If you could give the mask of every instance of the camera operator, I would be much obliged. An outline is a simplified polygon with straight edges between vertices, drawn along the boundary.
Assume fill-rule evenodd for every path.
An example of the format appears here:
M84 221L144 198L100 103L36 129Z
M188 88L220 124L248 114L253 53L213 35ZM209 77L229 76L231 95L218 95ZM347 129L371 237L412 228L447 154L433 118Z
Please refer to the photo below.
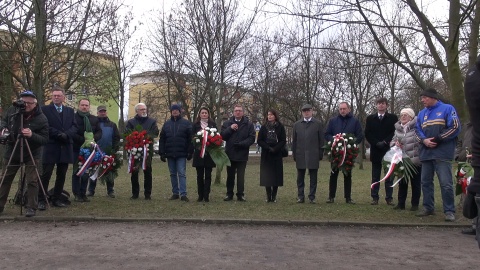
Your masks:
M38 176L34 165L38 164L42 154L42 146L48 142L48 121L37 104L37 100L35 94L30 91L25 91L20 94L20 100L17 101L5 112L1 122L1 129L10 132L10 136L5 136L0 139L0 143L6 144L6 150L2 164L2 171L0 177L0 182L4 176L4 180L0 188L0 213L3 212L11 186L17 171L20 167L20 141L17 145L17 147L13 153L13 150L19 133L20 135L19 140L23 136L28 143L34 160L33 161L26 145L23 146L23 160L25 165L25 183L27 187L26 217L30 217L34 216L37 208L38 180ZM20 126L20 117L23 117L23 127ZM11 164L7 167L8 162L11 157Z

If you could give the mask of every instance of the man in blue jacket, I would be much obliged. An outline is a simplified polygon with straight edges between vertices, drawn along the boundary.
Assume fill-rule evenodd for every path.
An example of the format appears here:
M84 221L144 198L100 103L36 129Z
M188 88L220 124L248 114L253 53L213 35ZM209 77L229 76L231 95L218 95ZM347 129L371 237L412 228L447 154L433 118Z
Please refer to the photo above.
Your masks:
M327 142L333 140L333 136L340 133L350 134L354 135L356 139L355 144L360 144L363 140L364 137L361 125L358 119L355 118L351 112L351 106L346 102L341 102L339 105L339 114L335 117L330 120L327 127L325 134L325 138ZM339 172L338 168L336 169L332 169L331 171L329 183L329 197L326 203L333 203L336 193L338 176ZM350 171L350 173L344 175L344 196L347 204L355 204L351 197L352 176Z
M193 148L190 148L192 137L192 127L191 122L185 119L181 115L181 107L177 104L173 104L171 107L171 117L163 126L160 134L159 145L159 151L162 161L165 162L168 160L168 166L170 173L172 188L172 195L169 200L181 199L181 201L188 202L186 180L186 160L191 160L193 156Z
M440 183L445 221L455 221L455 210L454 195L452 173L452 166L451 162L454 158L455 149L457 136L460 130L460 123L455 108L451 105L443 103L440 99L440 96L435 89L426 89L421 94L421 100L425 108L419 112L417 119L416 133L420 143L420 160L422 164L421 182L423 195L423 209L416 215L422 217L434 214L434 173L436 173Z

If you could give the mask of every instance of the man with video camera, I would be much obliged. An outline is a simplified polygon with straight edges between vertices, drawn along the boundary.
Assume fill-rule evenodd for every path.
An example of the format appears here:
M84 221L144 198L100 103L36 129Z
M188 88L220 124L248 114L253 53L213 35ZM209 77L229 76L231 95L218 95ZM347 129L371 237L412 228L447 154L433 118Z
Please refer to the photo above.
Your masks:
M20 94L20 99L14 102L12 106L5 112L1 122L0 131L1 129L0 143L6 145L6 150L2 164L2 171L0 177L0 182L3 178L3 182L0 187L0 213L3 212L13 180L20 166L20 143L16 141L25 138L31 151L31 157L27 145L23 144L23 162L25 165L25 184L27 188L26 217L30 217L34 216L37 208L37 196L39 188L38 185L39 180L35 165L39 164L42 153L42 146L48 142L48 121L38 105L35 94L31 91L26 90ZM21 122L21 117L23 117L23 126L20 126ZM10 159L12 159L8 167L7 165ZM17 146L13 153L16 142Z

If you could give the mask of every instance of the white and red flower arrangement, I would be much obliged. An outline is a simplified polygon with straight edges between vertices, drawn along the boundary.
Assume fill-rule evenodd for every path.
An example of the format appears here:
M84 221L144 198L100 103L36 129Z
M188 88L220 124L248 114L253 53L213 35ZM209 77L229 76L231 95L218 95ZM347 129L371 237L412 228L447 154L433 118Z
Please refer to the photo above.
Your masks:
M382 163L383 168L386 173L384 177L379 181L375 182L371 184L371 188L380 183L388 179L393 175L399 179L391 186L394 187L402 180L409 182L417 172L416 167L409 157L404 153L402 149L395 144L384 156Z
M148 134L146 130L142 130L142 128L139 124L132 132L126 134L125 140L126 142L124 147L127 152L128 156L128 172L130 173L141 168L144 170L147 168L147 163L151 162L151 158L153 155L153 141Z
M334 136L332 140L328 142L325 148L329 151L327 155L331 164L331 169L337 169L341 171L347 175L351 174L352 169L354 166L354 162L359 153L359 149L355 142L356 138L353 134L339 133Z
M200 156L202 159L207 151L212 159L221 171L225 165L230 166L231 164L229 159L224 150L223 145L223 141L222 137L216 128L211 128L207 127L204 129L199 131L195 134L193 138L193 142L195 146L200 152Z
M455 177L457 181L455 189L455 193L456 195L465 194L467 193L467 187L470 183L471 178L473 171L473 169L470 163L466 162L458 162Z

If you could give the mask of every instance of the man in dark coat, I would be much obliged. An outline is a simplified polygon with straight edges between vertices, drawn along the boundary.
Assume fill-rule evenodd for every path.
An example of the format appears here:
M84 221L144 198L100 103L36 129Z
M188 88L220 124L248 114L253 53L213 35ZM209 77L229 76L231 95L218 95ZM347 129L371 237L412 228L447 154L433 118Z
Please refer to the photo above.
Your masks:
M237 104L234 107L233 117L224 122L221 129L221 135L224 141L226 141L226 153L230 160L232 166L227 166L227 179L226 183L227 191L224 201L229 201L233 200L235 181L235 175L237 175L237 191L236 195L238 201L246 201L244 194L245 172L246 167L249 155L249 148L254 143L256 134L253 123L249 121L248 117L244 116L244 110L242 105Z
M353 134L355 137L355 144L358 145L362 142L364 138L361 125L358 119L353 116L350 105L346 102L341 102L339 105L339 115L331 119L330 118L325 135L325 139L328 141L332 141L334 136L337 134ZM329 197L326 203L333 203L336 193L338 176L339 174L339 169L337 168L331 170L329 182ZM352 175L352 171L347 174L344 173L344 196L347 204L355 204L351 197Z
M379 181L381 176L382 168L382 161L385 154L390 148L389 146L395 132L395 123L398 122L398 117L394 114L388 113L387 109L388 107L388 100L383 97L376 100L377 112L368 116L366 120L365 137L370 145L370 159L372 163L372 183ZM391 187L393 183L393 176L385 181L386 203L393 206L393 188ZM378 193L380 185L375 185L371 190L371 194L372 200L371 205L378 205L379 197Z
M73 109L63 105L65 97L65 91L61 88L56 87L52 89L52 103L41 108L43 112L48 120L49 128L49 140L43 151L42 166L43 164L43 172L41 176L42 185L47 191L55 165L57 166L55 184L52 198L51 199L53 206L60 207L66 207L67 205L61 201L61 195L63 191L68 165L74 163L73 144L73 138L77 132L78 128L75 119ZM39 192L39 199L38 210L46 210L46 199L43 192Z
M156 120L152 118L148 117L147 110L147 106L143 103L139 103L135 107L136 116L129 120L126 125L126 130L131 131L135 130L136 126L139 125L143 128L152 139L158 137L159 131ZM152 158L150 155L148 158L146 170L144 170L144 192L145 200L151 200L152 184L152 163L151 165ZM140 190L138 176L140 170L136 170L131 173L132 195L131 199L138 199Z
M308 196L310 203L316 203L315 199L318 177L319 162L323 157L323 147L324 143L323 138L323 134L324 130L323 125L318 119L313 118L313 108L310 104L306 104L301 108L302 112L302 120L297 121L293 126L292 147L292 156L296 163L297 173L297 186L298 190L297 203L305 203L305 197L304 193L305 183L305 174L307 169L309 170L310 180L310 188Z
M26 185L27 192L26 215L28 217L34 216L37 208L38 180L37 165L40 161L42 150L42 146L46 144L48 140L48 121L38 105L35 94L30 91L25 91L19 95L25 106L25 112L18 114L19 108L12 106L5 112L0 125L0 131L7 130L10 132L10 138L1 144L6 144L6 149L2 163L2 171L0 177L1 184L0 189L0 214L3 212L13 180L19 168L20 162L20 141L18 141L16 150L13 152L16 142L17 134L20 132L28 145L23 145L23 163L26 165L24 170L25 182L20 185L22 189ZM20 117L23 117L23 126L20 128ZM11 161L7 167L10 157ZM30 150L32 155L30 157Z
M93 138L96 143L101 139L102 135L102 131L100 128L98 118L95 116L90 114L90 103L89 99L83 98L79 100L77 112L75 114L75 119L77 123L78 127L78 131L73 138L74 146L73 144L75 163L74 168L80 167L77 165L79 161L78 158L81 146L84 144L86 138L84 136L85 132L89 132L93 133L94 137ZM85 173L80 177L76 175L78 170L74 169L72 176L72 191L75 197L75 202L90 202L86 195L86 191L90 175L87 173Z
M159 145L159 152L161 156L161 160L164 162L168 159L168 166L170 173L172 188L172 195L169 200L181 199L181 201L188 202L186 182L186 160L192 159L193 153L193 148L190 147L192 138L192 124L181 116L181 107L177 104L173 104L171 107L171 117L163 126L160 134Z
M101 137L97 142L97 143L104 152L109 155L115 154L119 150L120 142L120 136L118 128L116 124L109 120L107 113L107 107L103 105L97 106L97 117L99 122L99 126L102 130ZM114 185L114 178L111 172L109 172L103 177L106 177L106 181L107 195L111 198L115 198ZM87 196L94 196L97 182L90 179L89 182Z
M471 163L474 170L474 174L467 189L469 193L476 194L475 199L477 205L477 209L480 210L480 118L477 117L480 115L480 54L477 59L476 64L469 68L466 75L465 84L464 82L465 88L464 87L466 101L470 116L470 121L472 124L472 146L471 150L472 156L472 161ZM476 230L476 238L480 249L480 223L477 217Z

